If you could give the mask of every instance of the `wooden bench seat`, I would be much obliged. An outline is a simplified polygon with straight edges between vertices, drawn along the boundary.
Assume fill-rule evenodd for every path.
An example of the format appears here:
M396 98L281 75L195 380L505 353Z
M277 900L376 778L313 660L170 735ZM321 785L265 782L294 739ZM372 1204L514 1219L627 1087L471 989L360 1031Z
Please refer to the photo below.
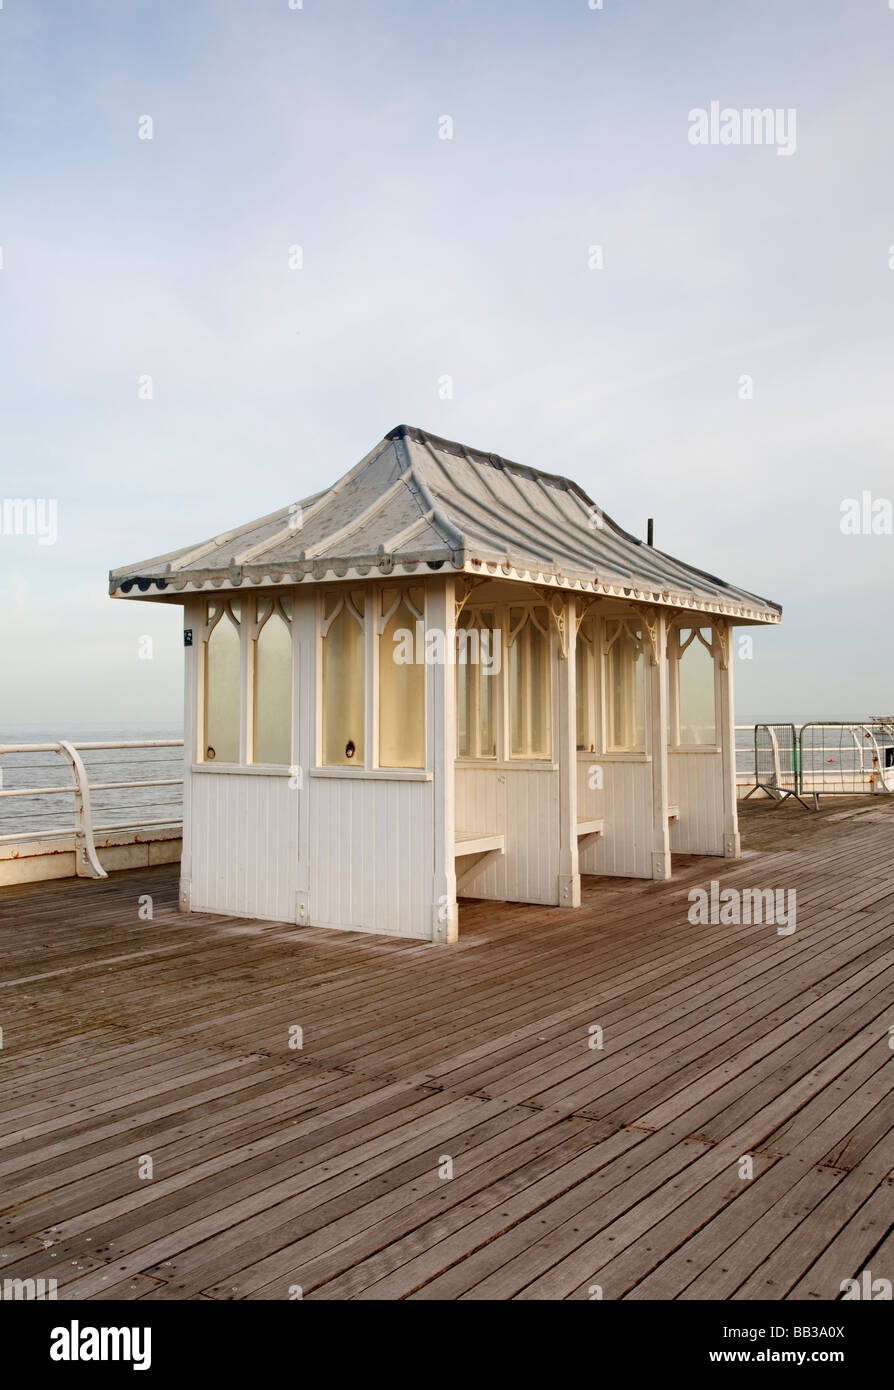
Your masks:
M501 833L493 833L473 831L456 831L454 836L455 846L455 857L494 852L505 853L505 835Z
M483 868L497 856L505 854L505 835L501 833L492 833L480 831L456 830L454 834L454 855L457 862L457 894L461 893L464 887L474 880Z

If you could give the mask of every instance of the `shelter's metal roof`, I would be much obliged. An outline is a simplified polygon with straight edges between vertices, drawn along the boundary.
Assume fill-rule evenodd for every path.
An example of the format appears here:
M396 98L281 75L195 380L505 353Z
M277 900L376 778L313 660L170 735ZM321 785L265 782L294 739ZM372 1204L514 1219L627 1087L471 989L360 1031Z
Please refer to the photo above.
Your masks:
M503 578L733 616L743 621L779 622L780 606L677 560L622 530L574 482L402 425L392 430L364 459L328 489L210 540L110 572L110 591L114 597L155 598L244 585L283 585L454 571Z

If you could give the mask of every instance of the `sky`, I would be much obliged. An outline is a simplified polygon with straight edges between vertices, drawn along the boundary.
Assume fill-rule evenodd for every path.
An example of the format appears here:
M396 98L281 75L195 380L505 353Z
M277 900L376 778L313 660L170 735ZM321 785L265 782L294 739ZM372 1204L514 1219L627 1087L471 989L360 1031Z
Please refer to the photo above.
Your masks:
M783 605L781 628L756 628L753 657L736 661L736 721L858 719L894 710L889 602L894 536L841 533L842 504L893 497L894 13L885 0L639 2L596 0L377 0L189 0L3 0L0 10L0 494L56 506L55 543L0 522L0 734L28 725L60 738L77 727L175 728L181 721L181 609L108 598L107 570L203 539L325 488L401 421L576 480L620 525L641 536L651 515L658 547ZM762 109L794 114L795 145L693 142L691 111Z

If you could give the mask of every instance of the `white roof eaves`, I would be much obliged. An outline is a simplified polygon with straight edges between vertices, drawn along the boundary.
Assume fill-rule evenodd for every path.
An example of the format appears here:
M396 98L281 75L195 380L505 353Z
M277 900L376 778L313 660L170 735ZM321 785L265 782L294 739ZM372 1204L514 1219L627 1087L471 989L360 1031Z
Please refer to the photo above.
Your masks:
M776 624L781 621L781 610L756 596L748 595L736 600L672 588L657 590L647 583L609 575L598 577L582 572L561 572L520 557L453 554L437 557L430 552L420 555L357 557L349 563L330 558L313 560L302 566L285 564L279 567L245 566L203 571L187 576L126 579L127 588L114 587L111 595L117 598L176 601L187 595L264 587L288 587L392 577L429 578L436 574L463 573L484 578L503 579L643 604L722 615L746 622Z

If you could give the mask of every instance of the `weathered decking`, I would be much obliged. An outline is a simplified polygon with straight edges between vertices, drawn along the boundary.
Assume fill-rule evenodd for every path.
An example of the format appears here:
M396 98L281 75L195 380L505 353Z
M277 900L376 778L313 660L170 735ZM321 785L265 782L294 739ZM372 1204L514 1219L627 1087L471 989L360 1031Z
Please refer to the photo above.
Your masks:
M873 1278L894 1277L891 1235L894 1065L887 1028L894 1023L894 806L831 799L817 817L794 805L746 804L741 817L748 854L739 864L679 858L670 884L587 878L579 911L465 902L454 948L176 912L176 874L168 867L127 872L104 882L53 882L0 892L0 1278L56 1276L60 1298L289 1298L300 1285L306 1298L585 1298L599 1284L606 1299L835 1299L842 1281L870 1266ZM797 889L797 931L781 937L773 926L691 926L687 891L714 878L724 886ZM153 895L153 921L140 920L142 894ZM589 1047L591 1024L603 1028L603 1050ZM753 1156L753 1179L739 1176L742 1156ZM292 1027L303 1029L303 1049L289 1048Z

